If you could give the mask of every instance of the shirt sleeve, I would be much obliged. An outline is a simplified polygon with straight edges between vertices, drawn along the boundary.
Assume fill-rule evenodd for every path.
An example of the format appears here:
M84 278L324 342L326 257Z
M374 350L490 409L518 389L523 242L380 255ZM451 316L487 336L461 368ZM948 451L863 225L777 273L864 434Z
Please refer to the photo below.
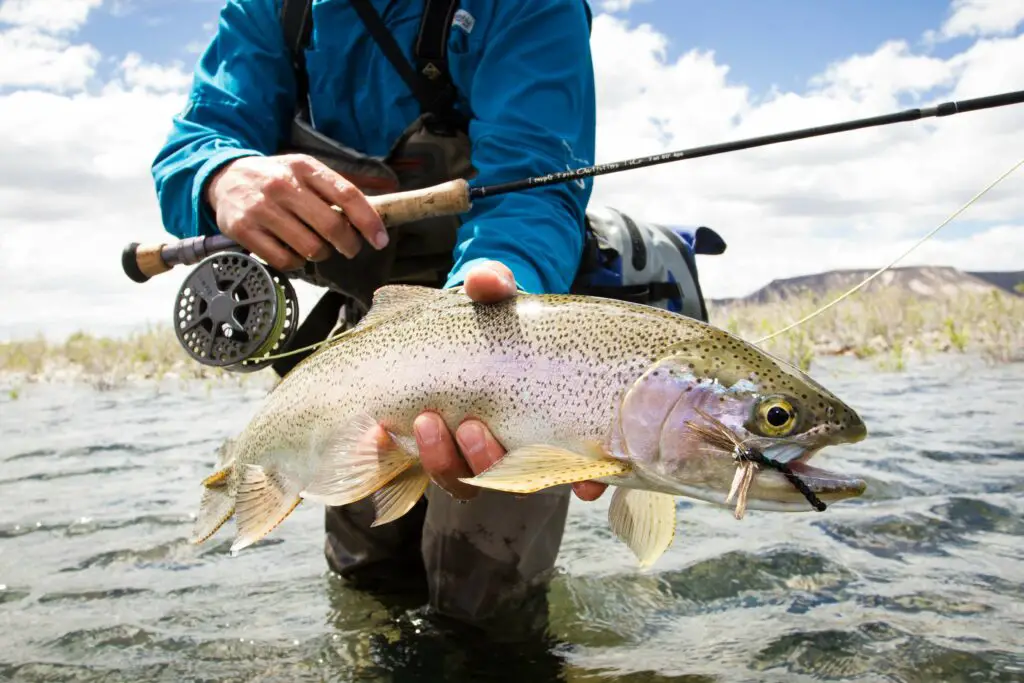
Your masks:
M515 2L491 4L495 12L483 37L480 59L468 89L473 118L470 124L474 165L478 172L473 185L484 185L542 175L594 164L596 106L588 11L582 0L519 0ZM576 274L582 249L585 213L592 189L592 180L585 179L476 200L460 230L448 286L461 285L468 270L484 260L498 260L510 267L520 288L531 293L568 291Z
M242 156L274 154L290 123L296 90L290 57L283 36L278 15L278 0L228 0L221 11L216 34L196 64L189 100L184 110L174 117L167 139L154 160L151 169L165 230L179 238L215 234L217 230L213 216L203 196L207 180L224 164Z

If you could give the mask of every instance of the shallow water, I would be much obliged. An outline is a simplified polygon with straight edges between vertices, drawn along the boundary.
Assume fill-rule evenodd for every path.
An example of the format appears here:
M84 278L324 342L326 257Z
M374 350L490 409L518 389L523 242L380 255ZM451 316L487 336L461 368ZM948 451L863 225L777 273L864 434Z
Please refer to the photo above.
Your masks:
M627 549L610 536L604 519L609 495L590 505L574 500L550 600L548 638L532 642L494 643L441 629L413 606L387 604L343 585L326 574L321 551L322 511L302 506L269 539L231 559L229 530L197 549L186 543L199 492L220 441L242 426L265 392L255 388L153 387L106 391L60 386L22 387L15 401L4 391L0 411L0 680L27 681L491 681L624 681L628 683L731 681L1024 681L1024 365L987 368L958 357L943 357L900 374L881 374L856 361L833 360L813 372L863 413L871 433L866 442L818 457L869 480L869 494L862 500L800 515L751 512L739 523L725 510L679 501L680 527L673 548L647 573L638 572Z

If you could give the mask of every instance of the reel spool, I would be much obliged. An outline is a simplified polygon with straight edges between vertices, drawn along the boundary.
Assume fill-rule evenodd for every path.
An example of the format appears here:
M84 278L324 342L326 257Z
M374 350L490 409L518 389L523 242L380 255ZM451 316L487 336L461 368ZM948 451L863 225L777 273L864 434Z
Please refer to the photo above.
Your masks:
M260 361L262 357L275 354L285 350L296 332L298 316L298 300L290 281L280 273L247 253L228 251L211 255L200 261L183 282L176 299L174 314L174 329L179 342L190 356L199 363L236 372L253 372L268 366L272 361Z

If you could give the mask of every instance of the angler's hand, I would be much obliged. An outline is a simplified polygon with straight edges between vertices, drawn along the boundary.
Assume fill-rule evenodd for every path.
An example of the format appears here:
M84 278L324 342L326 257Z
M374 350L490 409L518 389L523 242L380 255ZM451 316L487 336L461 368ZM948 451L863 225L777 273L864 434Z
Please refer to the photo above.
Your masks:
M388 235L380 217L360 190L344 178L311 156L292 154L266 157L256 156L244 157L230 162L213 175L206 188L206 198L215 215L220 231L278 269L289 270L301 267L306 260L317 262L329 258L332 248L350 258L356 255L362 246L357 230L378 249L387 245ZM331 204L340 207L344 215L332 209Z
M441 418L433 412L425 412L418 417L414 425L418 447L424 467L435 482L457 498L468 499L478 494L479 488L457 481L461 477L469 477L481 473L503 457L506 452L483 423L477 420L466 420L456 430L454 438ZM464 286L468 297L479 302L497 302L514 296L516 292L514 277L510 270L501 263L493 261L473 268L467 275ZM601 496L608 485L595 481L573 483L574 493L582 500L592 501Z

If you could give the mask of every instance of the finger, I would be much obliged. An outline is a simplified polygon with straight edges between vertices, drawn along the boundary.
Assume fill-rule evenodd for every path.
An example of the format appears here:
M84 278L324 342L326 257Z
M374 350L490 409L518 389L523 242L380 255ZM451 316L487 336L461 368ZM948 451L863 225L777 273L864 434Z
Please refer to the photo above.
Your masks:
M332 212L339 216L341 228L337 232L331 236L332 241L336 246L340 252L350 258L354 258L362 248L365 242L345 215L332 209Z
M450 432L441 418L434 413L426 412L417 417L414 423L414 431L422 465L434 483L458 499L469 499L477 495L478 488L458 481L459 477L469 477L474 475L459 453Z
M496 302L513 297L517 291L514 275L508 267L497 261L489 261L473 267L467 274L464 285L466 293L472 300L484 303Z
M282 204L340 252L350 258L354 257L362 247L362 241L344 214L332 208L317 192L300 188L296 193L283 200Z
M486 426L477 420L470 419L462 423L456 431L456 439L463 455L474 476L488 469L505 455L505 450L497 441Z
M261 208L257 216L260 223L268 232L274 235L301 256L310 261L321 261L330 256L330 247L316 232L300 221L297 216L277 203L266 203Z
M231 237L243 247L254 254L255 254L277 269L283 271L295 270L303 266L304 260L292 251L283 245L275 237L260 229L241 231Z
M315 160L310 160L305 167L303 177L313 189L325 199L341 208L353 227L378 249L384 248L389 242L388 233L379 215L359 189L329 168Z
M573 491L581 500L588 501L593 501L599 498L605 491L609 485L594 481L584 481L572 484Z

